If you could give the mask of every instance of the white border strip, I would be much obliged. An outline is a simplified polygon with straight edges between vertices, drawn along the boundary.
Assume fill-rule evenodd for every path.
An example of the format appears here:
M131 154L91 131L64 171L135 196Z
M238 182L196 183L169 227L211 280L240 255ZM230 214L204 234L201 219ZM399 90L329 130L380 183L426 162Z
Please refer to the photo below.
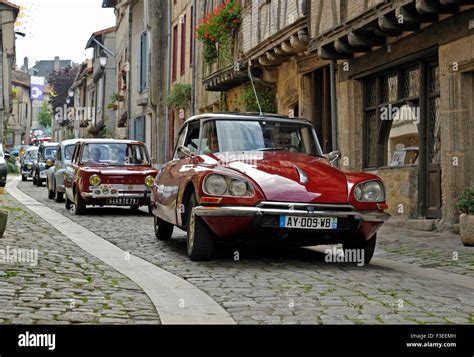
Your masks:
M64 216L28 196L17 188L19 177L7 182L6 190L10 195L59 231L82 249L110 266L136 283L148 295L158 312L162 324L237 324L224 309L208 295L188 282L140 258L126 252Z

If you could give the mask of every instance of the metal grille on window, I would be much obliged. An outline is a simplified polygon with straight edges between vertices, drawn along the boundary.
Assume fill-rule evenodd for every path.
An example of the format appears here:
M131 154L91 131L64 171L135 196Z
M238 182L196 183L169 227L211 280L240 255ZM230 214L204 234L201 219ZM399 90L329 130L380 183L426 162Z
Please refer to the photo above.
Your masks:
M430 92L433 93L438 93L440 89L439 72L439 66L435 66L430 68Z
M435 97L430 99L430 119L429 121L430 125L429 132L432 133L432 141L430 151L430 162L435 163L440 163L440 148L441 140L440 135L441 137L440 128L440 112L439 107L440 97Z
M398 96L398 77L396 73L394 73L383 78L382 89L382 102L386 103L387 102L392 102L397 100Z
M418 97L420 92L420 70L419 66L415 66L406 70L404 73L403 84L403 96L406 98Z
M367 123L367 167L377 167L377 143L379 127L380 122L377 118L377 111L372 111L374 112L367 113L366 117Z
M374 106L376 103L376 97L377 99L376 92L376 78L374 78L372 79L367 81L366 84L366 98L367 106Z

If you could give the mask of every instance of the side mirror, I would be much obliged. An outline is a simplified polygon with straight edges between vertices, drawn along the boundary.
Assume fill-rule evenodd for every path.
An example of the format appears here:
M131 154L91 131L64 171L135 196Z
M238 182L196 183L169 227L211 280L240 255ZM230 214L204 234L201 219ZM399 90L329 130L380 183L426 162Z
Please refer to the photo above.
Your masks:
M4 158L7 160L11 158L11 155L8 153L4 153Z
M328 160L329 160L331 165L332 165L340 158L341 154L339 151L334 151L328 154Z
M189 148L188 148L184 146L180 145L177 149L177 155L179 159L183 159L187 157L193 157L194 155Z

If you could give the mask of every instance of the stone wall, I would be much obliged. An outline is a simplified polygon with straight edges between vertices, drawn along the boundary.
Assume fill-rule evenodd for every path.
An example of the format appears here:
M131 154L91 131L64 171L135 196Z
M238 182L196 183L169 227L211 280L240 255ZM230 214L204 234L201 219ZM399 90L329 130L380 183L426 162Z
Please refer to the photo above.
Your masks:
M451 222L457 222L459 218L455 208L457 200L465 188L473 185L474 169L474 141L473 137L474 121L474 78L474 35L444 45L439 47L439 60L441 83L441 92L440 111L442 146L441 145L442 159L441 163L442 169L442 183L443 217ZM457 63L459 68L454 67Z
M395 217L406 218L413 218L417 217L418 187L418 166L404 166L406 167L391 168L369 171L369 172L378 176L383 180L385 186L387 202L389 206L388 213Z

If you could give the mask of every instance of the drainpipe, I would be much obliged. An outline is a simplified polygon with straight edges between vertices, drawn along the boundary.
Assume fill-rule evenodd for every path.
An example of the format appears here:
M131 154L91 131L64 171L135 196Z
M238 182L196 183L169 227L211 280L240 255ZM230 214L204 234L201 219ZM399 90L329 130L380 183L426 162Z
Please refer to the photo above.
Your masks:
M132 7L129 3L128 7L129 9L129 34L127 50L128 54L127 55L128 59L127 60L129 65L127 89L128 93L128 102L127 115L128 119L127 132L127 139L131 139L130 127L132 123L131 112L131 104L132 102L131 97L132 93L131 89L132 77L131 49L132 39L132 28L133 20Z
M331 112L331 116L332 138L332 151L338 151L338 126L337 105L337 100L336 91L337 87L336 78L336 72L337 60L331 60L330 65L330 82Z
M192 111L191 115L194 116L196 111L196 72L197 74L196 67L196 41L194 37L194 30L192 27L191 32L191 40L193 44L192 51L192 69L191 67L192 73ZM196 5L197 5L196 0L192 0L192 8L193 10L191 15L192 19L193 26L196 26L197 20L196 16L197 12Z
M172 24L171 21L172 13L171 0L168 0L167 3L168 8L167 31L168 31L167 36L167 53L166 66L169 74L171 68L171 28ZM170 112L168 107L166 104L165 115L165 162L169 161L168 152L170 127L169 126ZM170 74L166 75L166 96L167 98L170 94L171 81Z

